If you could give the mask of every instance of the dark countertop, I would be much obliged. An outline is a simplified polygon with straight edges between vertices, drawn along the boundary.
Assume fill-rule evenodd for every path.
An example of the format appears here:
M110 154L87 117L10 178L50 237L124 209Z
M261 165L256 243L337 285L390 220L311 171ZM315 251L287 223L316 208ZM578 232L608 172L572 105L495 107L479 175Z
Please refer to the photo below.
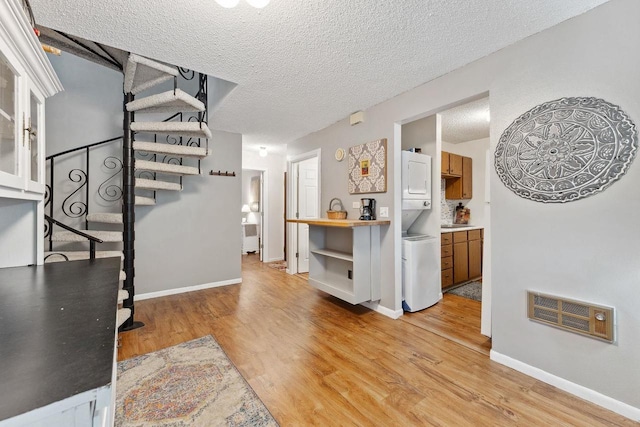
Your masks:
M7 419L83 392L111 384L113 364L117 301L118 279L120 264L119 257L93 260L53 263L42 266L6 268L0 270L0 420Z

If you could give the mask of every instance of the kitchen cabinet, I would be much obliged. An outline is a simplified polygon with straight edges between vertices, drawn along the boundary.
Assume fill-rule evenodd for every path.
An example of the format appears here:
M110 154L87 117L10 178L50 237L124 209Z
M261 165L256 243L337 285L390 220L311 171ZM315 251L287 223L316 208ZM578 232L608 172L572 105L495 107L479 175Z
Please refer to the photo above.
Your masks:
M443 233L441 243L442 289L465 282L482 277L482 229L452 232Z
M380 249L380 226L391 224L388 220L363 221L357 220L300 219L288 219L287 222L309 224L309 276L308 283L314 287L352 304L358 304L363 302L380 300L381 294L380 266L381 262Z
M455 154L442 151L441 172L442 177L461 177L463 172L463 165L462 156Z
M461 158L461 174L457 176L449 175L442 175L446 182L445 189L445 198L449 200L472 199L472 194L473 181L472 176L472 158L461 156L456 156ZM453 154L449 154L450 158Z
M442 289L444 289L452 285L453 285L453 256L452 233L441 234L441 273Z
M43 199L45 191L45 174L44 163L45 143L44 132L45 114L44 99L63 89L22 9L21 1L15 0L5 0L0 3L0 83L0 151L0 197L39 201Z

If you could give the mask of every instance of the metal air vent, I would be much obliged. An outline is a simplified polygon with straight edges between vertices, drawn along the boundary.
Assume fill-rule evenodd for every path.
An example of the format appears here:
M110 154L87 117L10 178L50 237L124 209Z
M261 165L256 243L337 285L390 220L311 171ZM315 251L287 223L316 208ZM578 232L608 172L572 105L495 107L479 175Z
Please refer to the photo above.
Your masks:
M529 319L554 326L573 332L612 342L614 341L614 308L606 307L549 295L528 291L528 315Z

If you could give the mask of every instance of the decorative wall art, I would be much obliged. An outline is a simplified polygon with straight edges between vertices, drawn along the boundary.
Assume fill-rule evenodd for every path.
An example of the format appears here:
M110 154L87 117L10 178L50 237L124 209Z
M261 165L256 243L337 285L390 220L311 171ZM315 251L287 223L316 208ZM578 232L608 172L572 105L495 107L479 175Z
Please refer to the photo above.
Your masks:
M378 193L387 191L387 139L381 139L379 140L354 146L349 148L348 163L349 176L348 179L348 189L350 194Z
M636 126L620 107L595 97L571 97L551 101L537 106L517 118L503 133L496 148L495 157L495 168L505 186L521 197L542 203L563 203L584 198L604 190L626 173L637 152L638 142Z

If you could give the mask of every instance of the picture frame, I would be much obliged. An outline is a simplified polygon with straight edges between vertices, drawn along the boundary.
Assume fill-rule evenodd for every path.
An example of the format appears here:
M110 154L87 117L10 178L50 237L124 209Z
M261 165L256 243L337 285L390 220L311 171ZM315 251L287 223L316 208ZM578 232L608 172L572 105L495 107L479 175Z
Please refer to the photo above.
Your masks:
M349 148L348 161L348 190L350 194L383 193L387 191L387 139L379 139L379 140L357 145Z

